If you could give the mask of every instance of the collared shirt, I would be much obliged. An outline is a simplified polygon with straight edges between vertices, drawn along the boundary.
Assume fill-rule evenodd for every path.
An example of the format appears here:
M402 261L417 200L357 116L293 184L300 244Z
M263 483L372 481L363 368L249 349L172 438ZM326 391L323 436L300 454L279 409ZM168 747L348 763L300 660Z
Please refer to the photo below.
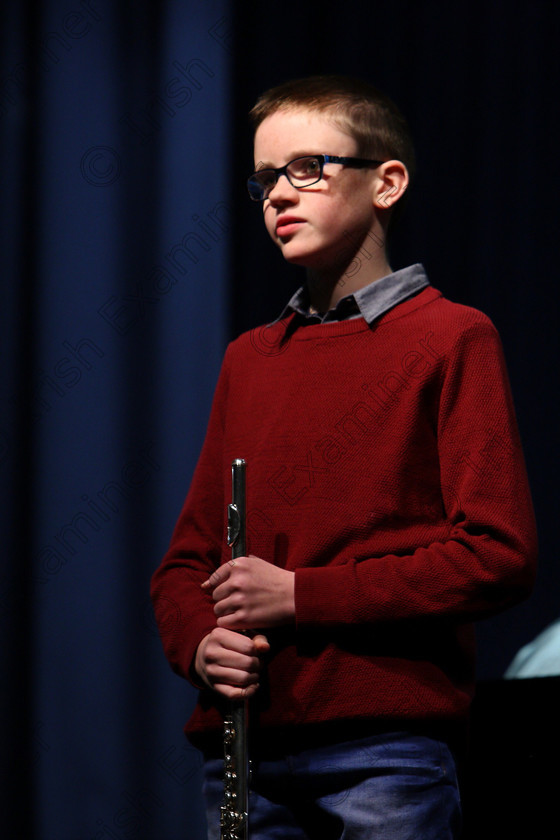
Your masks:
M400 270L393 272L342 298L333 309L324 314L311 311L309 292L306 285L301 286L292 297L277 320L285 317L292 311L296 312L305 319L304 323L326 323L363 317L370 327L376 319L396 305L417 293L430 284L423 266L417 263Z

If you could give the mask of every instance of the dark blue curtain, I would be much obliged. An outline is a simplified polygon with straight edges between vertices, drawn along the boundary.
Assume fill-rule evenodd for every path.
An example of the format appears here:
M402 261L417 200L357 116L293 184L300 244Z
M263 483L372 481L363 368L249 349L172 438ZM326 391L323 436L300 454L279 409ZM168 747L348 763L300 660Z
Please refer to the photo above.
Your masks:
M558 616L555 443L558 425L556 252L557 200L553 184L556 149L550 118L556 106L558 7L548 2L363 2L351 0L334 11L308 0L292 10L255 2L172 0L45 0L40 4L10 0L0 11L1 218L0 447L2 554L0 573L2 836L52 840L202 840L205 834L200 797L200 759L181 735L195 693L167 668L148 600L148 582L167 545L196 460L225 343L233 334L274 317L300 278L267 243L258 208L247 202L242 178L252 165L246 113L260 90L300 74L338 71L365 77L392 95L409 117L418 146L419 176L390 252L394 268L422 259L436 286L453 299L486 310L503 336L535 500L541 543L541 575L532 601L480 627L481 676L500 676L518 648Z
M1 445L3 545L1 600L4 795L2 836L60 840L136 837L157 840L204 837L198 787L199 758L183 739L182 728L195 694L170 671L164 659L148 598L149 578L167 546L196 459L227 334L228 248L231 214L228 191L230 21L226 2L124 2L51 0L42 4L10 2L2 10L2 335Z

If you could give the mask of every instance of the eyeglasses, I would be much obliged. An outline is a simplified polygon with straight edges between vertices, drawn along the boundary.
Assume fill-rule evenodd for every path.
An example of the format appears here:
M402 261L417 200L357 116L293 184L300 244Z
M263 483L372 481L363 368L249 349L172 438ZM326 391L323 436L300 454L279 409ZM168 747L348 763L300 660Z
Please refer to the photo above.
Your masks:
M291 185L297 189L310 186L320 181L323 176L323 168L326 163L335 163L354 168L364 168L369 166L378 167L383 161L372 160L350 157L344 157L322 154L296 158L282 167L262 169L257 171L248 179L247 184L250 198L255 201L262 201L266 199L277 183L280 176L285 175Z

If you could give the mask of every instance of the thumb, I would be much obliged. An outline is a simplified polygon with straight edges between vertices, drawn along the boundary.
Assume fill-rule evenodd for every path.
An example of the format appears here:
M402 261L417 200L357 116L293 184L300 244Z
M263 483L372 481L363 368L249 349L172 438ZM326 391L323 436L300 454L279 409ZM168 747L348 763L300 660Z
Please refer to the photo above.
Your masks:
M253 642L255 646L257 653L264 653L270 651L270 645L267 638L262 634L258 634L253 637Z

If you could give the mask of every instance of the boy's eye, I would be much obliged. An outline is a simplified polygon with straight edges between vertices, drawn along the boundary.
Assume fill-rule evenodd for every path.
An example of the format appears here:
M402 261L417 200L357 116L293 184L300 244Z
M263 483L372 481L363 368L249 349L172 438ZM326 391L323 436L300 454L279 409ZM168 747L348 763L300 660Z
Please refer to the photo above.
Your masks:
M316 157L304 157L293 162L290 166L291 173L296 177L300 178L317 177L320 171L320 164Z
M264 189L271 188L275 185L276 181L276 173L272 170L265 170L256 173L256 177Z

